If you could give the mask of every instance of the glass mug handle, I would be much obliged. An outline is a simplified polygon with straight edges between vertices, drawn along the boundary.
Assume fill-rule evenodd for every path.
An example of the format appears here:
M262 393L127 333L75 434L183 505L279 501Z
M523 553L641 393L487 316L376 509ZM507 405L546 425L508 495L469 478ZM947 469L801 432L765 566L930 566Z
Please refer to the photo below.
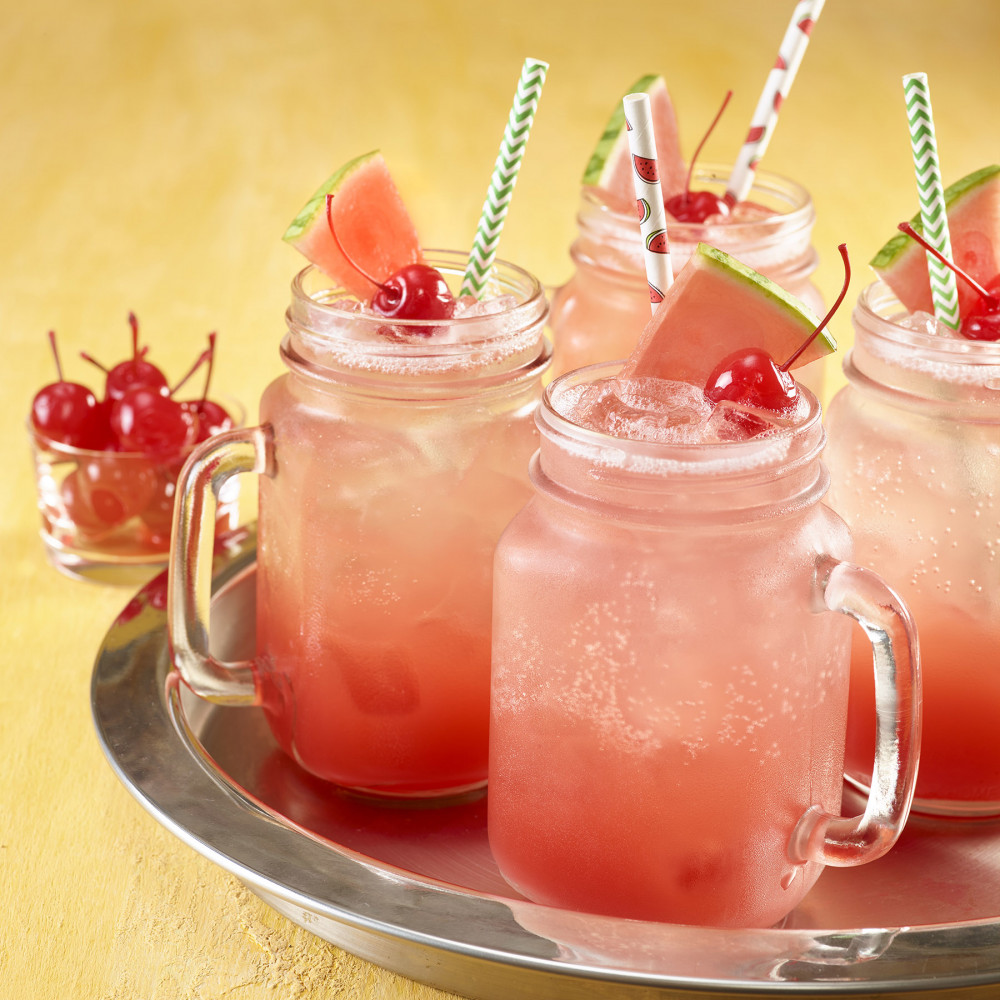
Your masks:
M876 750L870 791L864 814L852 818L832 816L814 805L800 818L789 841L788 854L793 863L818 862L826 865L844 867L864 864L883 855L896 841L909 812L914 792L920 744L921 700L919 661L915 627L906 606L875 572L822 555L817 563L815 581L821 609L846 614L860 624L872 644L874 659L876 714Z
M179 476L175 505L168 583L167 628L175 665L186 684L199 696L211 702L230 705L251 705L259 702L252 661L226 662L215 659L209 651L209 626L212 550L214 515L206 518L205 505L209 491L215 504L224 483L235 474L251 472L274 475L273 435L270 426L230 430L209 439L191 453Z

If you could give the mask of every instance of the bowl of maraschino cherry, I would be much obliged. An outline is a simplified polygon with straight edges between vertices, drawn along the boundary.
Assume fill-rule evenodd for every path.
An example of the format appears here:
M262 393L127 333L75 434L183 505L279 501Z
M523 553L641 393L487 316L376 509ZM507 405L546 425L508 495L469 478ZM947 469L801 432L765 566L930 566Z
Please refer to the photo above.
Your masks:
M244 415L239 405L227 400L225 405L208 396L215 356L215 333L208 334L208 344L184 376L171 385L165 373L147 357L148 348L140 346L138 320L130 312L131 356L109 368L84 351L80 355L99 371L99 390L65 378L54 331L48 335L58 377L35 394L28 423L34 455L42 537L50 563L70 576L131 586L145 581L165 567L169 549L177 475L194 445L240 424ZM218 502L216 532L236 528L239 518L238 481L234 478ZM206 372L199 392L183 391L203 367Z

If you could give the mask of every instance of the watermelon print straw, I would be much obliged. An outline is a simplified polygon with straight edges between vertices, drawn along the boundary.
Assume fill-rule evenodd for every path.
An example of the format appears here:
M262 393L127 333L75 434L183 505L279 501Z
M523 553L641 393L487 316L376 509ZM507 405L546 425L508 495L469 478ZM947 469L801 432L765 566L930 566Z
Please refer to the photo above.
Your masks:
M652 311L653 314L673 280L664 204L658 172L656 148L649 96L644 93L633 93L622 98L633 168L632 172Z
M460 294L481 297L495 258L500 237L548 68L548 63L529 58L524 62L508 120L501 143L464 276Z
M924 238L947 259L953 259L932 114L926 75L922 73L903 75L903 85L920 208L920 214ZM958 329L960 320L956 274L931 253L927 252L928 270L935 315L937 319L952 329Z
M766 150L775 126L782 103L787 96L806 50L812 30L823 8L824 0L798 0L781 44L775 65L770 71L752 118L748 133L737 159L727 185L726 200L733 205L745 199L753 184L755 169Z

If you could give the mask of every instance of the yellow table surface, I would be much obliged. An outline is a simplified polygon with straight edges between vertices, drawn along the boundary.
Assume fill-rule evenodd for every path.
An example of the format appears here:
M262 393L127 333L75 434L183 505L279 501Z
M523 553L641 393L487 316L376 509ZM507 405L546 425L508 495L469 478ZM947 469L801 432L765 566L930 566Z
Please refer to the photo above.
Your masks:
M0 414L12 455L0 485L0 993L7 997L107 1000L178 998L430 998L444 995L351 957L293 925L149 818L115 777L99 749L90 718L89 679L100 641L130 592L63 578L43 557L24 422L34 391L54 376L44 333L57 329L70 378L93 378L78 350L114 361L128 351L127 312L136 310L155 360L176 378L194 358L210 329L220 332L216 388L254 405L262 389L281 369L277 353L289 280L302 261L279 239L286 223L332 167L370 148L382 147L427 245L467 247L475 227L523 57L543 58L552 64L500 249L553 285L567 278L580 173L608 115L625 89L643 72L662 72L669 82L688 156L728 87L737 92L705 158L728 161L736 152L793 6L791 0L627 4L581 0L513 0L495 8L470 2L323 0L37 0L7 4L0 23ZM1000 157L994 125L1000 101L996 64L1000 5L982 0L828 0L764 165L802 180L815 196L820 286L829 301L840 285L838 242L849 242L861 285L868 281L864 263L916 203L900 79L906 72L928 72L946 181ZM851 339L848 308L833 324L844 345Z

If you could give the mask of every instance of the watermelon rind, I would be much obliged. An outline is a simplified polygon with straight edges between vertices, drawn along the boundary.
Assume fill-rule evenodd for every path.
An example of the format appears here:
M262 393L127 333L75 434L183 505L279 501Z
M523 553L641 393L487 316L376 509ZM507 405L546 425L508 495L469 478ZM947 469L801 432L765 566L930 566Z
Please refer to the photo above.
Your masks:
M820 321L803 302L774 281L722 250L708 244L699 243L696 252L719 267L734 274L755 287L757 293L766 297L778 308L784 308L790 315L801 319L813 330ZM816 339L825 341L827 349L823 353L831 353L836 350L836 343L827 331L822 331Z
M700 243L669 289L642 334L638 344L622 370L629 377L651 376L702 385L719 361L735 351L752 348L765 350L780 364L792 355L821 322L806 304L773 281L717 247ZM824 328L792 366L797 368L836 351L836 342L828 330Z
M325 214L327 193L335 192L350 175L380 155L379 150L373 150L349 161L339 168L321 185L288 226L282 238L286 242L293 245L312 227L320 213Z
M953 262L981 283L988 284L1000 271L1000 165L993 164L981 168L961 178L945 189L944 196ZM926 251L905 233L897 232L887 241L870 261L871 266L888 285L905 308L911 312L923 311L931 313L935 311L928 272ZM960 279L957 284L960 315L965 316L978 299L978 293ZM923 236L925 229L919 213L909 221L916 231Z
M371 297L378 285L407 265L424 262L417 231L381 153L376 150L351 159L328 177L305 204L286 229L282 238L345 290L363 299ZM333 235L326 216L326 201L332 193L331 215L337 239Z
M902 232L898 232L889 239L870 261L871 267L879 272L892 268L907 251L923 252L908 235ZM945 189L944 196L946 211L954 206L969 192L977 188L991 178L1000 174L1000 165L989 165L963 177ZM919 211L909 222L921 236L924 232L924 225Z
M619 101L608 122L590 158L583 174L582 183L586 186L602 186L606 165L612 160L611 153L623 139L627 148L626 122L623 103ZM658 83L666 86L662 77L654 74L648 74L639 78L626 93L650 93Z
M610 195L612 200L624 204L633 202L632 160L623 103L619 100L585 168L582 179L583 186L601 188ZM687 168L680 154L677 120L663 76L648 74L639 78L624 95L643 93L649 96L657 153L657 166L664 198L685 190Z

